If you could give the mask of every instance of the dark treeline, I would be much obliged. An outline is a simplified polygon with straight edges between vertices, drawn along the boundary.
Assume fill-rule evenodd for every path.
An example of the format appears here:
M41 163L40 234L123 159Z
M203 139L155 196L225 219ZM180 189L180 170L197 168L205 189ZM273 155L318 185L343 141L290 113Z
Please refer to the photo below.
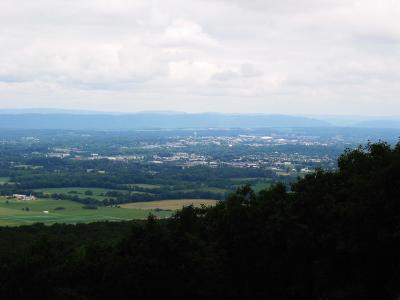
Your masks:
M141 193L124 193L112 191L104 193L106 197L111 197L100 201L90 196L80 196L69 193L58 193L46 194L42 192L36 192L28 190L20 190L21 193L30 195L31 194L43 199L50 198L56 200L69 200L85 204L90 204L100 206L106 206L126 203L154 201L160 200L183 199L206 199L221 200L225 197L223 194L206 191L197 191L187 192L181 191L169 192L162 191L157 194Z
M248 187L243 187L213 208L184 208L171 219L159 221L151 217L144 223L98 223L87 225L57 225L46 227L40 225L0 229L0 294L6 299L145 299L149 298L170 299L266 299L277 300L300 299L372 299L394 300L400 297L400 144L393 148L386 144L380 143L344 153L338 161L339 171L321 171L308 175L293 185L290 192L281 184L256 194Z
M191 183L202 183L213 187L230 188L233 183L226 178L243 178L247 177L262 178L269 178L272 180L277 180L281 178L269 170L245 168L219 167L221 168L197 167L184 168L177 166L161 166L145 164L107 162L103 160L82 163L69 162L65 162L58 159L51 160L43 159L49 167L49 171L43 168L30 170L13 170L3 171L3 176L10 176L12 181L16 183L16 188L27 189L59 187L98 187L116 189L124 188L124 185L131 183L163 184L177 186L185 182L186 186ZM107 170L105 174L100 174L96 172L87 172L92 169L95 170ZM62 163L62 168L57 165ZM75 166L79 164L79 169ZM53 161L57 164L52 165Z

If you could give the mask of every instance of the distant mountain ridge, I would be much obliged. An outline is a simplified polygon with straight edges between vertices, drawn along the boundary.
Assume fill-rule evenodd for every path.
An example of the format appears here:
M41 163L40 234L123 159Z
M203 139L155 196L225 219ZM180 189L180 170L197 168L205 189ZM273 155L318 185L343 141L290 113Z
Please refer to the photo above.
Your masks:
M354 126L358 127L369 128L393 128L400 129L400 120L371 120L367 121L359 122Z
M374 128L400 128L400 116L393 115L391 116L373 116L351 115L305 115L305 117L309 117L317 119L326 121L335 126L346 127L351 127Z
M162 128L170 129L177 128L250 128L273 127L322 127L331 126L331 124L321 120L305 117L282 115L266 115L202 113L176 113L170 112L166 113L160 112L156 113L150 112L127 114L91 113L84 114L72 113L2 113L0 110L0 128L19 129L71 129L120 130Z
M395 117L347 116L312 115L298 116L278 114L252 114L216 113L212 112L206 113L194 113L171 111L145 111L133 113L93 111L89 110L75 110L44 108L30 108L26 109L0 109L0 128L17 129L69 129L76 130L80 129L109 130L157 129L162 128L168 129L181 128L252 128L275 127L347 127L400 129L400 117Z

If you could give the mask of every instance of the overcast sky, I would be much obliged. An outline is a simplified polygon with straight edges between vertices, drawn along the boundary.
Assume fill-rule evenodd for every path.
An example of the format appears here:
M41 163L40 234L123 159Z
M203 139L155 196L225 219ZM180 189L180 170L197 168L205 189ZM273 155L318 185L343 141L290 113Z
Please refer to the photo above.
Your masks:
M127 0L0 0L0 108L44 107L117 111L172 110L194 112L206 111L311 114L400 115L400 1L394 0Z

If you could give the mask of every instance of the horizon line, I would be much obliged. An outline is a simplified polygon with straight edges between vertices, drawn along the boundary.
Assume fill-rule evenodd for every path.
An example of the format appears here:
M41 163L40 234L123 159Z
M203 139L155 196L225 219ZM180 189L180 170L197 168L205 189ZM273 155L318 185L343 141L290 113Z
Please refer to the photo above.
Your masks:
M59 113L68 114L106 114L110 115L114 114L118 115L145 114L147 113L152 114L209 114L232 115L248 115L271 116L287 116L306 117L310 118L315 117L340 118L400 118L400 115L369 115L347 114L338 114L316 113L299 113L301 114L278 112L231 112L209 111L202 111L198 112L173 110L143 110L123 112L121 111L93 110L88 109L70 108L35 107L22 107L17 108L0 108L0 113L13 114L55 114Z

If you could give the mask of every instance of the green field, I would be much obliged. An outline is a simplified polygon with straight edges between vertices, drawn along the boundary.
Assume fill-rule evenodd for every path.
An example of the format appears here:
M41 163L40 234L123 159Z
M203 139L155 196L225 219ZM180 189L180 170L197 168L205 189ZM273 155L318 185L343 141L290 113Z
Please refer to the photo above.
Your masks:
M5 183L9 183L10 179L9 177L0 177L0 185L4 185Z
M186 192L194 192L198 191L205 192L210 192L220 194L224 194L229 191L226 189L214 187L199 187L201 186L194 188L176 188L175 186L175 191ZM126 186L128 186L141 188L146 189L158 189L163 187L161 185L151 184L130 184Z
M121 207L131 209L153 209L172 210L176 210L180 209L184 206L192 205L196 207L200 207L201 205L210 206L214 206L218 202L217 200L201 199L179 199L175 200L166 200L156 201L142 202L130 203L121 205Z
M254 191L257 192L258 192L265 189L269 189L272 185L271 183L267 182L260 182L258 183L257 183L251 186Z
M239 178L231 178L230 180L234 182L241 182L239 183L243 182L256 181L262 180L264 178L254 177L241 177Z
M149 209L133 209L113 207L98 207L98 209L83 209L82 204L66 200L42 200L22 201L0 197L0 225L20 225L36 223L38 222L47 224L60 223L85 223L108 220L111 221L117 221L137 219L145 219L151 213L160 218L170 217L171 212L165 211L156 211ZM65 208L60 210L55 209L60 207ZM25 211L26 207L30 211ZM48 210L48 214L43 212Z
M205 192L209 192L223 195L230 191L229 190L221 188L213 187L199 187L201 188L187 189L183 189L178 191L185 192L194 192L198 191Z

